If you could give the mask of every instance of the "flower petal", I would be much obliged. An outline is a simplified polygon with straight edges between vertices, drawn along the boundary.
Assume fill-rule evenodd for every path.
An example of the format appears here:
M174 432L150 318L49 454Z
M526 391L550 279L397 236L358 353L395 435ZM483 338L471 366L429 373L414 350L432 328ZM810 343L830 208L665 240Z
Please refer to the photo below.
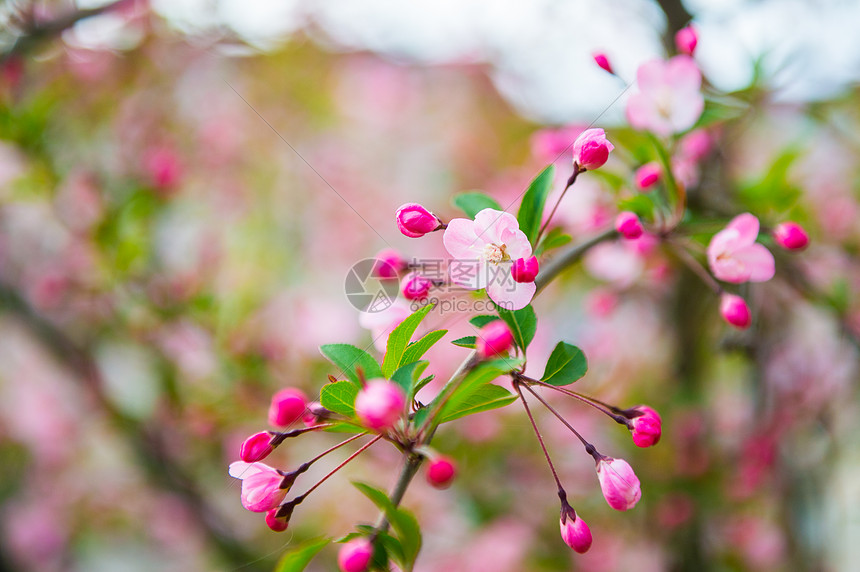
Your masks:
M502 233L507 230L511 229L516 230L520 228L516 218L510 213L489 208L486 208L476 214L474 223L476 235L486 243L494 243L499 245L503 244Z
M736 230L739 235L739 246L746 246L754 243L759 233L759 220L753 215L749 213L744 213L737 216L730 221L726 228Z
M458 259L478 259L480 256L487 241L482 237L477 236L475 222L464 218L456 218L449 222L443 236L443 243L446 249L451 256Z
M487 293L492 300L497 304L502 307L509 310L518 310L523 308L530 303L536 291L536 286L534 282L519 283L514 281L510 273L509 268L507 268L507 279L498 278L488 283L487 287ZM505 265L499 265L499 269L507 266Z
M770 280L775 275L775 261L773 256L767 248L760 244L755 243L739 251L735 254L735 258L741 262L745 267L748 273L748 280L754 282L762 282Z

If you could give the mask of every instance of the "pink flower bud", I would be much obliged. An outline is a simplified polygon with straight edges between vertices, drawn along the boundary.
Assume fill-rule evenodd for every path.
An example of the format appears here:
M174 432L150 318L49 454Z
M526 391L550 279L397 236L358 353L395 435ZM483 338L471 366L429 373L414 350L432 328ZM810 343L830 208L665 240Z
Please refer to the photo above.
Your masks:
M649 190L660 178L662 170L658 162L650 162L640 167L635 174L635 183L638 188L643 191Z
M402 295L409 300L422 300L426 298L433 284L431 280L417 273L410 273L404 280L401 287Z
M270 444L271 435L264 431L255 434L247 438L242 444L240 450L240 459L245 462L251 463L262 460L268 456L274 449Z
M523 283L534 282L539 270L539 264L536 256L532 256L528 259L520 258L514 261L511 270L512 277L516 282Z
M625 460L607 457L603 457L597 464L597 474L603 494L608 504L613 508L620 511L625 511L634 507L641 497L640 483L632 468Z
M585 131L576 139L573 145L573 156L574 164L584 170L593 170L598 168L605 164L614 146L606 139L604 130L600 128L593 128Z
M447 457L439 455L430 460L427 468L426 479L430 485L438 489L447 489L453 481L456 473L456 468L452 460Z
M161 147L150 149L145 155L145 168L153 184L158 188L162 190L170 189L178 185L181 175L181 167L176 153L170 147Z
M268 420L271 425L279 427L286 427L290 425L298 419L302 417L307 407L307 400L303 392L294 388L287 388L277 392L273 395L268 413Z
M509 328L505 322L501 320L495 320L490 322L480 329L476 339L476 348L480 357L484 359L491 357L505 355L514 343L514 338Z
M281 489L280 487L283 477L277 470L261 462L249 463L238 460L229 466L229 475L242 480L241 501L245 509L255 512L266 512L278 506L284 499L289 489Z
M380 379L368 381L364 388L359 391L355 403L355 412L364 425L371 429L382 431L392 428L402 416L406 403L406 396L403 390L398 384Z
M326 409L318 402L310 402L302 416L303 423L308 427L312 427L318 425L321 421L327 417L330 411Z
M695 129L682 137L679 143L681 156L694 161L699 161L704 158L710 153L713 143L711 135L704 129Z
M404 269L407 265L406 261L402 258L399 252L393 249L386 249L379 252L375 257L376 261L372 272L373 276L382 279L393 279L397 277L399 272Z
M611 74L614 74L614 72L606 54L600 52L596 52L592 54L594 61L598 66L606 71Z
M280 507L275 507L266 513L265 521L267 525L272 531L279 532L285 531L288 527L289 522L287 517L278 517L276 516L280 509Z
M643 233L643 227L638 217L635 213L628 211L623 211L617 215L615 222L615 229L626 239L631 240L639 238Z
M727 293L723 293L720 302L720 312L725 321L731 325L739 329L746 329L751 325L752 321L751 312L744 299L739 296Z
M631 419L631 424L632 437L635 445L639 447L649 447L655 445L661 439L661 428L662 420L658 413L653 409L644 405L640 405L628 410L628 414L637 415Z
M793 222L788 221L779 224L775 227L772 234L775 241L780 247L790 251L797 251L802 250L808 246L809 242L809 237L805 230L798 224Z
M565 543L576 552L582 554L588 551L592 543L592 535L588 526L585 521L578 517L573 509L565 502L562 507L560 522L561 537Z
M675 36L675 43L678 50L681 54L693 55L694 52L697 45L698 37L696 30L692 26L688 26L678 31Z
M343 545L339 551L338 560L339 569L343 572L365 572L367 569L373 554L373 547L370 541L365 538L359 537L351 540Z
M418 238L423 236L427 233L435 230L441 226L439 220L430 212L421 205L413 203L408 203L401 206L396 213L396 219L397 225L402 234L408 237L414 238Z

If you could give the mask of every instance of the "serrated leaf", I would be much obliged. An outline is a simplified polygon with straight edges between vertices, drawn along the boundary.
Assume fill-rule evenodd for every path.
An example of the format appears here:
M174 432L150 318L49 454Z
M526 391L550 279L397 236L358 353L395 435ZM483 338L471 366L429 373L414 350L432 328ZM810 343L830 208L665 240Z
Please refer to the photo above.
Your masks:
M421 322L434 307L434 304L428 304L405 319L392 331L388 338L386 352L382 366L382 370L383 376L387 379L403 364L402 359L412 337Z
M385 492L365 483L355 482L353 484L379 508L384 511L403 549L403 559L400 563L405 570L412 570L422 543L420 528L414 516L406 509L395 507Z
M444 423L469 415L506 406L516 400L517 396L499 386L491 384L487 384L478 388L473 392L460 401L458 407L450 410L446 407L445 411L441 418L440 423Z
M469 321L470 324L476 327L481 328L488 323L493 321L499 319L499 317L495 315L480 315L472 317Z
M537 319L534 310L530 304L521 309L514 311L507 310L501 307L497 306L497 310L500 316L508 325L512 333L517 344L524 352L533 339L536 331L537 323Z
M425 360L410 363L401 367L391 376L391 380L398 384L405 391L407 395L411 395L414 386L417 379L430 363Z
M587 363L586 358L582 351L577 347L565 342L559 342L555 347L548 360L544 374L540 380L546 383L557 386L568 385L582 378L587 373Z
M501 206L496 200L482 192L478 191L470 191L454 195L451 201L452 205L462 210L469 218L473 219L477 213L486 208L491 208L499 211L503 210Z
M378 378L382 377L382 371L377 361L367 352L357 347L347 344L328 344L320 347L321 353L335 365L340 369L343 374L347 376L350 381L360 387L361 382L357 373L357 368L361 369L366 379Z
M477 336L466 336L452 341L451 343L460 347L462 347L474 349L476 344Z
M321 390L320 399L322 406L331 411L350 417L354 417L354 408L355 400L359 390L358 386L347 380L343 380L325 385Z
M285 554L279 561L274 572L299 572L303 571L315 556L326 546L331 542L329 539L320 539L304 544L304 545Z
M418 340L409 344L406 348L401 359L401 366L407 364L418 361L426 352L446 334L448 330L435 330L426 334Z
M463 379L447 400L439 413L439 419L443 419L461 408L476 391L498 377L521 367L524 362L523 358L501 358L483 362L470 371Z
M523 197L517 216L520 229L526 236L531 244L534 245L542 222L544 207L553 182L555 168L552 164L547 167L532 181Z

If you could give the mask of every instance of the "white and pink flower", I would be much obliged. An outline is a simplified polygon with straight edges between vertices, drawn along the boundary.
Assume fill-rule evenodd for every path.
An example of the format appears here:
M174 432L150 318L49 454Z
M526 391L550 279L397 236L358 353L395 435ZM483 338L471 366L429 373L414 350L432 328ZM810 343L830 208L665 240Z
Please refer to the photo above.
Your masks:
M242 481L241 501L244 508L253 512L267 512L276 507L283 501L289 489L281 489L280 487L283 477L277 470L261 462L247 463L240 460L229 465L229 475Z
M517 282L512 275L511 270L514 260L531 257L532 248L525 234L520 230L517 219L509 213L488 208L479 212L473 220L462 218L450 220L442 241L450 255L456 259L451 262L449 270L451 280L460 286L471 289L485 288L490 298L497 304L509 310L517 310L527 306L536 292L535 282Z
M772 254L762 245L755 242L759 232L759 220L750 213L744 213L732 219L725 229L717 233L712 239L707 249L707 256L710 268L717 279L730 283L763 282L771 279L775 272L775 262Z
M694 60L686 55L680 55L667 60L653 60L645 63L637 70L637 82L639 91L629 97L626 112L629 123L636 129L648 130L661 136L667 136L685 131L693 126L701 115L704 108L704 98L701 92L701 74Z

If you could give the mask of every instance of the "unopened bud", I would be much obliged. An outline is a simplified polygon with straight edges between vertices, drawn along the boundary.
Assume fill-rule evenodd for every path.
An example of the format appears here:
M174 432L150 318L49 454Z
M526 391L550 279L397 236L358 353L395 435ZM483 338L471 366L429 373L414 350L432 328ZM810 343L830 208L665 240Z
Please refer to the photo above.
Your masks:
M267 432L259 432L247 438L242 444L240 448L240 459L245 462L251 463L263 460L274 450L270 443L271 438L271 434Z
M639 447L649 447L654 445L660 440L662 431L662 420L658 413L653 409L644 405L640 405L627 410L626 414L633 416L630 422L630 427L634 444Z
M286 427L290 425L302 416L307 406L307 400L303 392L294 388L287 388L276 392L272 398L268 414L268 419L271 424L278 427Z
M620 511L625 511L634 507L641 497L640 482L629 463L622 459L604 457L597 462L597 474L603 494L608 504L613 508Z
M449 487L455 478L456 468L452 460L447 457L439 455L431 459L428 464L426 475L426 479L430 485L438 489L444 489Z
M289 521L288 517L278 517L279 507L277 507L270 510L266 513L265 521L267 525L272 531L279 532L285 531L288 527Z
M638 216L634 213L629 211L625 211L618 214L615 220L615 229L626 239L631 240L639 238L643 233L643 228Z
M695 29L691 26L680 29L675 36L675 43L677 48L680 53L688 55L693 55L698 41L698 35Z
M638 188L643 191L648 191L651 187L655 185L660 178L662 170L658 162L650 162L640 167L635 173L635 183Z
M401 291L404 297L409 300L423 300L427 298L429 292L433 285L431 280L417 273L412 273L403 280Z
M527 259L523 258L515 260L511 267L511 273L513 278L516 282L523 283L534 282L539 270L539 264L536 256L533 256Z
M611 74L615 74L606 54L601 52L596 52L592 54L594 61L598 66L606 71Z
M404 391L398 384L380 379L368 381L364 388L359 391L355 403L355 412L364 425L371 429L380 431L387 430L393 427L401 417L406 404L406 397Z
M361 538L355 538L344 544L341 548L338 555L338 564L341 572L365 572L367 569L373 554L373 548L372 544L368 539L360 537Z
M408 203L401 206L396 213L396 222L401 233L408 237L415 238L421 237L428 233L440 228L441 225L438 219L429 211L421 205L413 203Z
M600 128L592 128L585 131L576 139L573 145L573 160L575 165L584 170L594 170L604 165L608 159L610 152L615 148L606 138L604 130Z
M727 293L723 293L720 302L720 312L724 320L731 325L739 329L746 329L751 325L752 321L751 312L745 300L739 296Z
M372 275L377 278L384 279L392 279L397 278L398 273L406 267L406 262L401 256L399 252L393 249L386 249L379 252L375 258L375 263L372 270Z
M560 521L560 530L563 541L576 552L582 554L588 551L592 543L592 535L588 526L585 521L578 517L573 508L563 500Z
M513 335L505 322L501 320L495 320L490 322L480 329L476 339L476 348L480 357L484 359L491 357L506 355L508 351L514 343Z
M775 241L781 248L791 251L797 251L802 250L808 246L809 242L809 237L805 230L798 223L788 221L779 224L775 227L772 234Z

